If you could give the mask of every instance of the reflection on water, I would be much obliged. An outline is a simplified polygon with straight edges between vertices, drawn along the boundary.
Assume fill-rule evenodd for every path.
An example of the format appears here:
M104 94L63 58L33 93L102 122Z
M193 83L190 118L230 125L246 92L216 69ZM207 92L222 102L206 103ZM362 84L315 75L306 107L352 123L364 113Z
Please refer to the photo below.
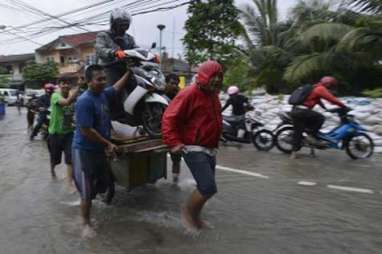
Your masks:
M232 173L217 171L217 177L219 192L207 205L203 215L216 228L204 231L196 238L186 235L179 218L180 207L194 187L195 183L187 170L183 168L181 182L176 186L168 180L162 180L154 185L148 185L129 192L122 188L118 188L111 207L106 205L98 199L93 203L92 216L97 236L90 239L81 239L78 195L69 193L62 179L65 171L65 167L58 167L59 181L51 181L49 171L49 159L45 143L39 140L31 142L27 139L25 115L18 116L16 110L8 109L6 118L0 122L0 194L0 239L1 253L79 253L100 253L105 254L142 253L300 253L379 253L382 246L381 231L379 224L382 220L380 200L379 196L364 195L359 198L352 194L326 191L320 191L320 187L308 188L291 184L273 177L269 180L259 179ZM302 172L301 165L297 163L293 166L284 164L284 177L293 177L293 172ZM257 164L263 167L281 167L281 161L274 162L270 159ZM237 164L242 165L240 159Z

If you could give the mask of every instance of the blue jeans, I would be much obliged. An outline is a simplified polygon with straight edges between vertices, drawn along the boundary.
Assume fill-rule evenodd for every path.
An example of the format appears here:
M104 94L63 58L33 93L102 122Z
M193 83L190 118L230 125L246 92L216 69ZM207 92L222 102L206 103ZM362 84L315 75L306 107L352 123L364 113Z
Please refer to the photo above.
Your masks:
M200 193L205 197L210 197L217 193L217 189L215 177L216 158L207 154L203 152L188 152L183 154L184 159L192 174L197 184L197 188Z

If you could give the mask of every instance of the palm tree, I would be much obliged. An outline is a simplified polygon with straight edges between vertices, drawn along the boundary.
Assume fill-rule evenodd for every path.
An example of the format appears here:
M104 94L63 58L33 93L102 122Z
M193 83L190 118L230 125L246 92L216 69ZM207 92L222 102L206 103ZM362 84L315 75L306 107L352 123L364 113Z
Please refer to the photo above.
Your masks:
M252 5L247 4L242 8L241 12L243 24L243 37L247 45L244 54L247 58L251 68L248 79L255 80L256 86L265 86L268 92L278 92L277 88L283 85L282 74L285 67L289 61L289 54L285 49L287 40L289 36L291 25L290 23L280 22L278 14L277 0L252 0Z
M309 28L296 37L295 42L300 51L286 69L284 75L284 79L293 84L298 84L301 82L309 82L319 78L320 75L327 73L336 69L336 59L343 59L343 53L336 51L337 43L349 32L354 28L350 26L338 23L323 23L314 25Z
M350 0L348 1L350 5L355 7L359 9L360 11L369 13L378 14L382 14L382 0Z
M247 4L244 7L241 11L242 16L246 33L246 37L247 41L251 47L259 46L278 45L279 43L279 33L281 30L280 23L278 19L278 15L277 0L252 0L254 6Z

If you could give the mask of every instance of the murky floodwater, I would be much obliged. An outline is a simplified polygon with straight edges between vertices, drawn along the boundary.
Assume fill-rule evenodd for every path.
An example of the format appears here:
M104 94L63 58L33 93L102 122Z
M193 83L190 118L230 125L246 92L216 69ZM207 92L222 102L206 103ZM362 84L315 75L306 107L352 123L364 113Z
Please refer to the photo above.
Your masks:
M324 183L314 188L305 188L295 184L307 172L306 167L302 162L291 163L280 155L252 153L253 149L239 152L233 148L221 151L221 161L232 167L257 171L270 176L270 179L261 179L240 174L218 171L217 175L219 194L207 204L204 215L215 228L203 232L197 237L190 236L184 232L179 219L179 207L193 188L193 181L185 168L179 186L174 186L167 180L161 180L157 184L138 188L130 193L119 187L112 205L107 206L97 199L94 204L92 217L96 226L97 236L92 239L82 240L77 194L70 194L63 182L65 167L56 168L60 178L57 182L50 179L48 157L46 146L42 140L29 141L26 130L25 112L19 117L13 108L8 108L7 116L0 123L0 253L12 254L17 253L103 253L252 253L380 253L382 246L382 228L381 196L378 192L372 195L337 192L325 189L325 184L334 178L352 182L352 178L336 174L330 177L330 171L323 166L312 166L310 178L325 179ZM365 175L370 174L373 188L379 186L382 174L374 168L381 162L378 158L368 164L363 163L358 174L363 177L362 182L367 182ZM338 164L338 168L346 168L348 161L344 160ZM356 170L349 175L355 178Z

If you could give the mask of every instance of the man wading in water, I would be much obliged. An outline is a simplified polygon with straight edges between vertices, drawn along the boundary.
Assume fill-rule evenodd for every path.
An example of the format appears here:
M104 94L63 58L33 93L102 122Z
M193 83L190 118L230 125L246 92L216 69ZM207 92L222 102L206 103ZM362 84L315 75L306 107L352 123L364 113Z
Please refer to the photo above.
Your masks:
M183 223L187 230L195 232L207 225L201 219L201 211L206 202L217 192L217 188L215 180L216 155L218 144L222 129L221 105L218 96L223 80L223 73L221 65L214 61L207 61L200 65L196 78L196 82L180 92L173 100L165 112L162 121L162 128L163 140L171 149L171 153L179 153L183 152L183 157L193 176L197 184L197 189L193 191L187 202L182 209L181 217Z

